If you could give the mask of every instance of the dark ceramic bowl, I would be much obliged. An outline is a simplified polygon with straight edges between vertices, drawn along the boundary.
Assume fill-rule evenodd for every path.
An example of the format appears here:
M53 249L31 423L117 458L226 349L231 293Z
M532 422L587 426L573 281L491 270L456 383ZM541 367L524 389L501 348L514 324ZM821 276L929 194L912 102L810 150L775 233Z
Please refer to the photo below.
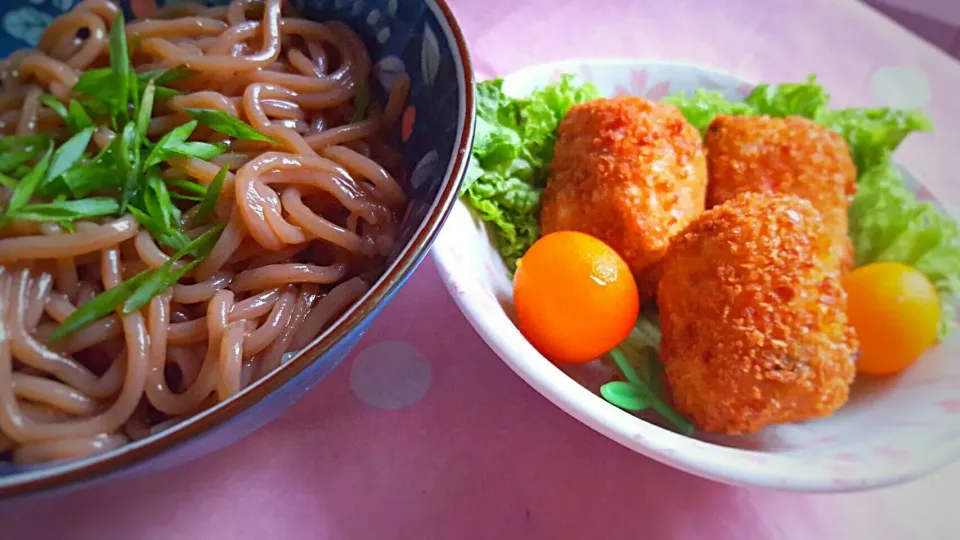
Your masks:
M384 275L365 296L307 348L268 377L226 401L161 433L91 458L26 468L0 462L0 499L73 488L95 482L167 468L199 457L236 441L272 420L323 379L355 346L378 313L413 272L428 251L457 197L472 143L475 111L473 72L463 36L445 0L287 0L299 7L304 17L320 21L341 20L356 30L365 41L381 88L389 87L397 71L406 71L412 78L410 97L404 116L403 155L410 203L401 225L401 240ZM37 42L46 24L81 0L5 0L0 3L0 58ZM121 2L128 16L146 16L159 5L171 5L181 0L135 0ZM206 2L212 5L228 3L224 0Z

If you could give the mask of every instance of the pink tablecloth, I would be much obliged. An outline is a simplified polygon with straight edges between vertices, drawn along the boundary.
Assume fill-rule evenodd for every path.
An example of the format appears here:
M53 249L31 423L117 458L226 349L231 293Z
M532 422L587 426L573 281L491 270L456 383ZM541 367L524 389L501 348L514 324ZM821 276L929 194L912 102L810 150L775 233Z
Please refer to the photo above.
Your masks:
M154 539L203 538L463 539L672 538L831 538L846 539L955 538L960 522L954 496L960 483L960 464L914 483L865 494L813 496L728 487L677 472L619 447L556 409L513 375L481 342L449 299L429 258L380 318L354 356L281 419L229 449L162 475L122 481L63 497L0 507L0 538ZM467 35L480 76L500 75L529 64L581 56L625 56L682 60L721 67L753 79L797 79L816 71L841 103L884 103L925 106L938 123L937 135L908 144L902 156L907 165L932 182L935 194L952 176L944 160L960 137L960 66L862 5L840 0L630 0L597 2L552 0L459 0L454 6Z

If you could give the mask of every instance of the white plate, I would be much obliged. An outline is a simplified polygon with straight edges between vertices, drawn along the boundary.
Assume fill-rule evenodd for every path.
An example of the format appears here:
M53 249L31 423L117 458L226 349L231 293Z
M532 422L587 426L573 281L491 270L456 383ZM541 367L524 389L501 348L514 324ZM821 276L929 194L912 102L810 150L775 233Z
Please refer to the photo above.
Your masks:
M849 491L873 488L912 479L935 470L960 455L960 362L954 361L960 351L960 341L951 340L929 352L903 375L879 381L858 380L849 403L829 418L768 428L755 436L687 438L614 407L579 382L592 386L588 372L574 370L567 374L541 355L519 332L513 321L512 282L481 221L461 202L457 203L433 250L443 281L466 317L491 348L531 386L569 414L604 435L641 454L690 473L732 484L761 486L802 491ZM571 73L597 85L603 96L626 93L658 99L672 93L700 88L718 89L730 98L743 99L753 86L731 75L685 64L643 62L624 60L566 62L532 67L505 77L504 90L517 97L558 79L560 73Z

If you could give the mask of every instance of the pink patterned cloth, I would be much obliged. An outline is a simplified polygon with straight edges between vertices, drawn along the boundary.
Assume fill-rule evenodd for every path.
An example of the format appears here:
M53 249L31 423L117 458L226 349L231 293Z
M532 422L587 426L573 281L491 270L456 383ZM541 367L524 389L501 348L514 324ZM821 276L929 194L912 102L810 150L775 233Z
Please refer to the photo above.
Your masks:
M326 538L337 539L604 539L785 538L850 539L955 538L960 522L954 495L960 482L960 463L914 483L868 493L830 496L790 494L725 486L675 471L627 450L576 422L525 385L485 346L455 308L429 259L377 321L354 356L279 420L231 448L161 475L120 481L64 497L0 505L0 539L20 539ZM840 104L923 105L937 123L937 135L908 142L900 158L942 198L955 172L933 156L954 155L960 135L960 67L947 56L853 0L611 0L591 3L572 0L454 0L480 77L504 74L533 63L589 56L617 56L679 60L719 67L753 80L797 80L815 71Z

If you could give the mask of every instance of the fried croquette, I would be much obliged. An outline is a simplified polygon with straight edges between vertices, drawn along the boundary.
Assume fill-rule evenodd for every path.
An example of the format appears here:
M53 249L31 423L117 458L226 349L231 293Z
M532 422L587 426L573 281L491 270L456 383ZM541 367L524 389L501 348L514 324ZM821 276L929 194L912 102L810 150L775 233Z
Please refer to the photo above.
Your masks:
M728 434L751 433L771 423L799 421L826 416L846 402L855 371L854 356L859 344L846 316L847 299L831 252L831 242L818 211L806 200L793 195L745 193L707 211L675 238L664 259L658 297L662 335L661 358L675 407L703 431Z
M720 115L711 123L705 138L708 168L707 209L720 204L743 192L776 193L791 193L809 200L821 214L834 240L832 250L843 270L849 269L853 261L853 246L848 234L848 208L856 187L857 171L846 142L842 136L829 128L802 117L775 118L763 116L746 117Z
M623 96L610 99L597 99L573 107L560 124L550 175L542 200L541 225L544 234L561 230L575 230L597 237L615 249L626 261L637 281L641 298L650 299L655 296L660 261L672 238L705 209L706 164L700 134L673 105L648 101L644 98Z

